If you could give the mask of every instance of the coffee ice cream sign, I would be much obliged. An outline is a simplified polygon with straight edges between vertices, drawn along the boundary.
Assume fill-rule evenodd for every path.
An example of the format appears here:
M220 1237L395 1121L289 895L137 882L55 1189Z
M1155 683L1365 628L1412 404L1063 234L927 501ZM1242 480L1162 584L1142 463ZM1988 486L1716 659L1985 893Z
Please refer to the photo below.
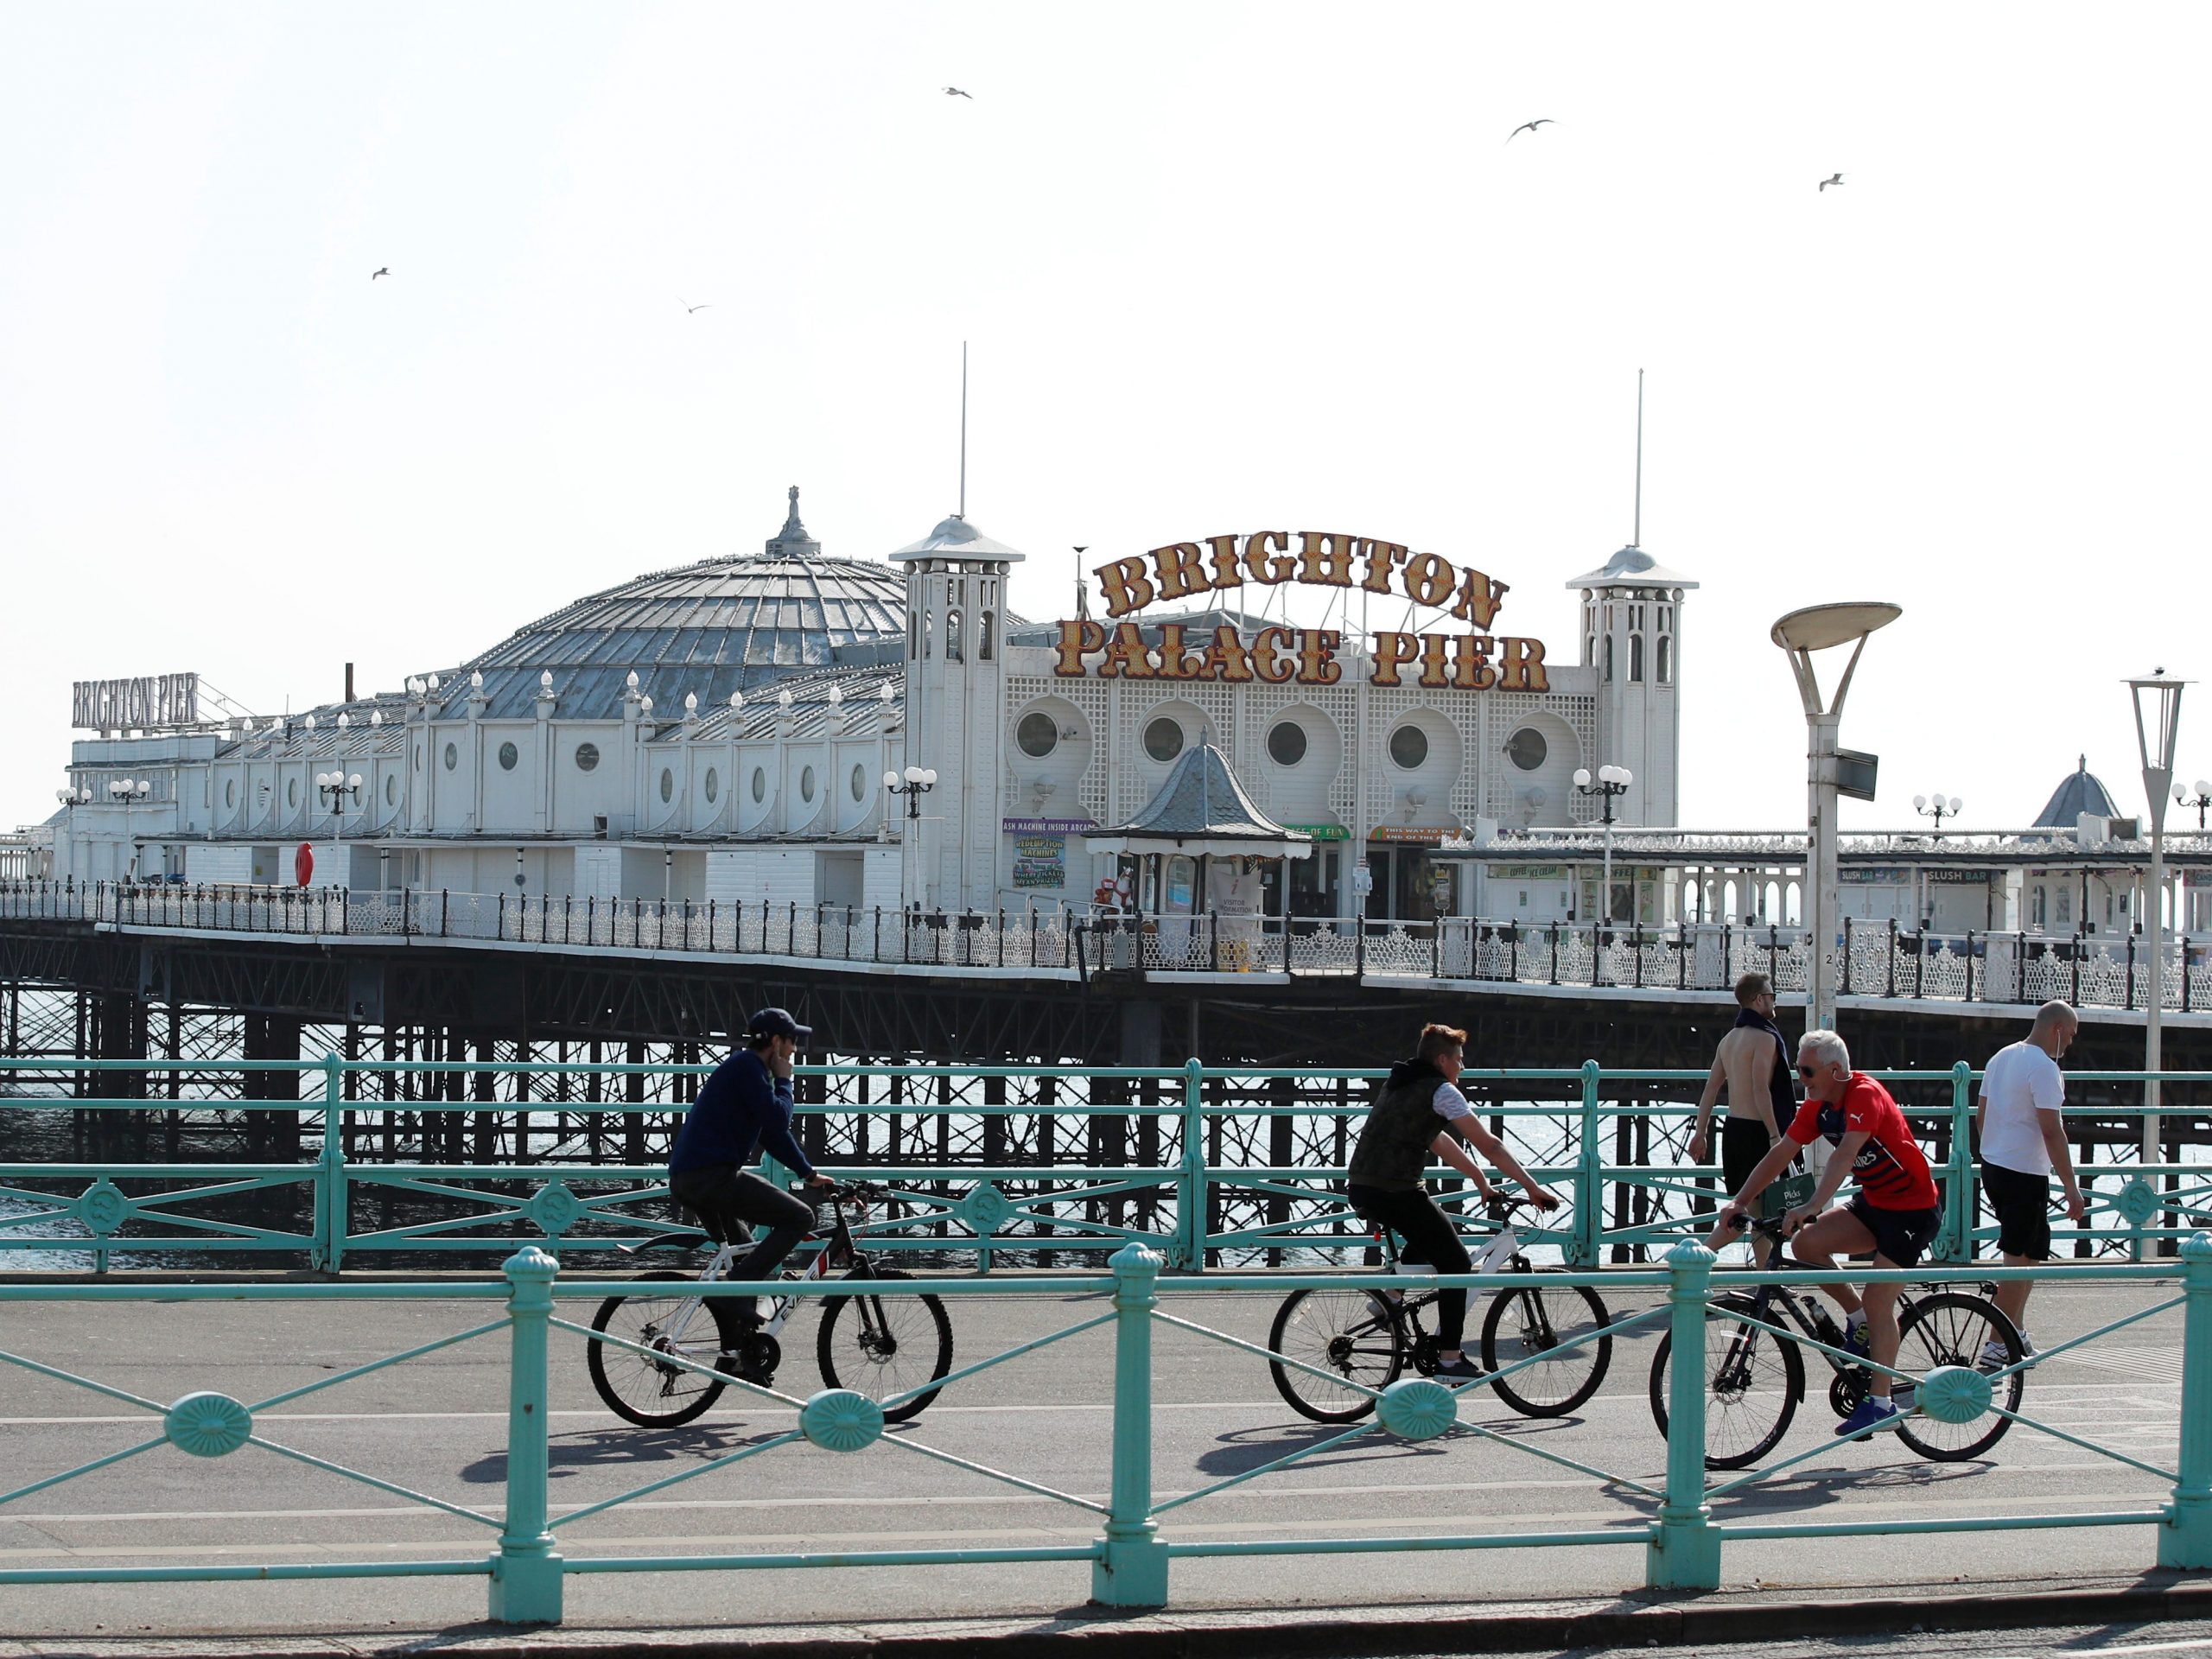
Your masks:
M1056 671L1060 677L1329 685L1343 678L1341 630L1285 625L1260 627L1248 637L1233 625L1193 630L1178 621L1154 625L1157 643L1147 642L1145 625L1128 618L1155 603L1191 601L1250 587L1303 586L1396 595L1444 612L1463 627L1433 632L1379 631L1372 636L1371 684L1541 693L1548 690L1541 641L1489 632L1509 587L1478 569L1457 568L1443 556L1381 540L1332 532L1275 531L1174 543L1096 568L1105 603L1105 620L1077 619L1060 621Z

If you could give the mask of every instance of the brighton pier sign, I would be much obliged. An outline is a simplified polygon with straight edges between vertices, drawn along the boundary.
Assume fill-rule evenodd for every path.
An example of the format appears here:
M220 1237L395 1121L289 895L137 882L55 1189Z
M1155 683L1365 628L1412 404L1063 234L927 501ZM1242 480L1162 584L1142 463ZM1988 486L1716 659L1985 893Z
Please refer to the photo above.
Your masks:
M1155 602L1183 601L1253 586L1298 585L1402 595L1417 604L1442 610L1468 627L1448 632L1378 632L1372 637L1370 684L1540 693L1549 690L1541 641L1488 632L1509 588L1475 569L1459 569L1440 556L1375 538L1331 532L1297 532L1276 531L1174 543L1098 567L1106 620L1075 619L1060 621L1056 672L1059 677L1330 685L1343 677L1341 630L1287 626L1261 626L1249 638L1227 623L1192 635L1183 622L1160 623L1156 645L1145 640L1145 625L1127 619Z
M98 730L152 729L196 725L199 721L197 673L180 673L162 676L75 682L73 685L73 728Z

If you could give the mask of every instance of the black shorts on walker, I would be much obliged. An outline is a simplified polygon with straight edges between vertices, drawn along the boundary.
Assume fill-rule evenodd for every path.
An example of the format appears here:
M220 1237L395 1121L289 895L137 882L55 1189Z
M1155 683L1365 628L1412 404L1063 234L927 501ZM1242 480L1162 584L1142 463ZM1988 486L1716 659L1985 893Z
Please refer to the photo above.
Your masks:
M2032 1174L1985 1162L1981 1177L1982 1191L1999 1225L1999 1245L2002 1254L2038 1261L2048 1260L2052 1255L2049 1178L2045 1175Z
M1932 1243L1941 1228L1942 1211L1936 1207L1911 1210L1891 1210L1874 1207L1861 1193L1848 1205L1849 1212L1864 1224L1874 1237L1876 1252L1898 1268L1916 1268L1923 1253Z

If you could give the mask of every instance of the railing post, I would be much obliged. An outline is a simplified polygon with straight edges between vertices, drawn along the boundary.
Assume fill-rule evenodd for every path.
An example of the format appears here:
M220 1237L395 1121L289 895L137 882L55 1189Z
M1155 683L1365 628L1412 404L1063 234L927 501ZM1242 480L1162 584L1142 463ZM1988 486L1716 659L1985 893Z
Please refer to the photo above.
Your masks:
M1167 1602L1168 1557L1151 1512L1151 1312L1156 1304L1160 1255L1132 1242L1116 1253L1109 1263L1116 1276L1116 1336L1109 1516L1094 1560L1092 1601L1119 1607L1161 1607Z
M344 1062L337 1053L327 1052L321 1065L324 1074L323 1135L316 1181L317 1236L313 1265L320 1270L334 1274L340 1270L347 1227L349 1208L347 1179L344 1156Z
M2158 1562L2161 1567L2195 1568L2212 1567L2212 1237L2201 1231L2182 1243L2179 1252L2185 1302L2177 1478L2159 1533Z
M1183 1122L1183 1177L1179 1197L1178 1268L1193 1274L1204 1272L1208 1199L1203 1093L1204 1065L1195 1055L1186 1060L1184 1080Z
M512 1287L509 1306L512 1338L505 1522L492 1564L488 1615L493 1621L512 1624L557 1624L562 1618L563 1564L549 1527L548 1495L549 1465L547 1346L548 1324L555 1305L551 1287L559 1268L555 1258L534 1246L524 1246L503 1265Z
M1970 1264L1974 1259L1973 1229L1976 1212L1972 1136L1972 1067L1961 1059L1952 1067L1952 1090L1949 1170L1943 1205L1948 1256L1954 1262Z
M1582 1067L1580 1121L1572 1266L1592 1269L1599 1264L1604 1215L1603 1173L1603 1149L1599 1113L1601 1071L1597 1060L1586 1060Z
M1719 1583L1721 1534L1712 1521L1705 1494L1706 1389L1706 1303L1714 1254L1699 1242L1685 1239L1668 1251L1665 1260L1669 1274L1670 1344L1665 1496L1647 1544L1647 1586L1653 1589L1714 1590Z

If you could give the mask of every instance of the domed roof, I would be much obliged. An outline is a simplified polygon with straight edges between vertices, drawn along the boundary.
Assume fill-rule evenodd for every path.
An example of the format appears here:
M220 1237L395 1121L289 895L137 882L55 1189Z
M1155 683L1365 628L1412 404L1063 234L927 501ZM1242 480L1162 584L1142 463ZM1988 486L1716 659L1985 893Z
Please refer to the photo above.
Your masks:
M951 556L994 559L1009 563L1024 561L1026 556L986 536L957 513L941 520L927 537L894 550L889 556L898 562L931 556Z
M716 558L640 576L579 601L519 630L453 675L445 706L456 713L467 707L468 671L481 672L488 717L529 715L548 672L560 718L616 718L630 673L661 711L673 712L690 691L708 709L726 702L729 695L795 672L830 668L840 649L904 639L906 578L887 563L825 557L798 518L797 486L791 487L786 524L760 555Z
M2077 771L2063 780L2039 816L2034 821L2034 827L2053 827L2073 831L2082 813L2105 817L2122 816L2101 780L2086 771L2086 754L2080 758Z
M1659 565L1651 555L1632 543L1618 550L1603 567L1570 580L1565 586L1571 588L1623 586L1696 588L1698 582Z

